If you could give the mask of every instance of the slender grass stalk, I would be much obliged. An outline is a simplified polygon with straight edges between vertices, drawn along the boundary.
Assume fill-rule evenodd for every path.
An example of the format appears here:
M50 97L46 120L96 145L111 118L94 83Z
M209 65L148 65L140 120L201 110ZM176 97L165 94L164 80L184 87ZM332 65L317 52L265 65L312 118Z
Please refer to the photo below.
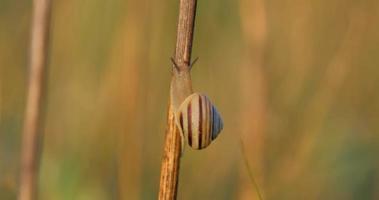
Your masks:
M118 33L114 36L113 47L109 61L107 71L106 79L103 83L111 83L103 88L104 94L112 102L107 102L107 109L112 110L113 123L110 128L114 128L117 147L117 198L118 200L141 199L141 191L143 155L142 151L143 139L143 134L137 134L141 132L143 120L141 120L145 112L143 107L146 94L138 92L150 89L143 83L142 74L147 72L140 66L145 66L149 62L145 59L148 51L149 45L142 45L151 34L148 30L151 11L150 7L154 7L149 0L126 0L124 16L120 20ZM108 121L110 116L104 116Z
M45 93L43 90L45 86L45 76L48 53L49 30L51 7L51 0L34 0L33 5L33 12L30 54L29 73L29 81L27 91L28 90L22 139L21 163L20 180L19 193L18 200L32 200L37 199L38 172L41 149L43 120L43 100Z
M168 117L165 140L165 144L161 168L159 196L160 200L176 199L177 193L180 163L181 143L180 133L176 126L175 121L174 110L177 109L179 103L183 101L185 97L192 93L192 88L190 74L190 65L192 45L195 20L197 0L180 0L179 9L179 17L177 31L177 37L174 61L172 69L172 77L170 87L170 99L168 109Z
M252 183L254 188L257 192L257 197L258 195L259 200L263 200L262 195L260 191L259 187L257 183L253 172L250 166L245 149L245 147L242 138L240 138L240 143L241 151L244 163L245 166L248 172L249 177Z
M251 156L251 162L254 163L254 168L257 175L255 178L260 183L264 185L265 179L264 174L265 168L263 160L266 154L265 150L268 122L268 91L269 89L267 75L265 69L266 62L265 57L267 46L268 30L269 28L266 8L268 3L263 0L239 0L241 29L245 47L245 63L240 67L241 72L240 76L241 84L241 101L240 106L244 111L240 115L241 128L246 134L243 140L250 145L245 150L247 154ZM250 189L250 181L243 177L241 177L238 200L255 200L257 199ZM262 191L262 196L264 196L264 191Z

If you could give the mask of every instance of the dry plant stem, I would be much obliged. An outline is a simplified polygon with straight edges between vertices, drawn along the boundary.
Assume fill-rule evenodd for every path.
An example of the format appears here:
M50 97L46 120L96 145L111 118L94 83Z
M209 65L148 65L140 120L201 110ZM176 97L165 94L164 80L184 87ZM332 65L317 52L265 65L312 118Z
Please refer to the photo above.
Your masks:
M256 195L254 190L251 190L251 182L263 186L264 185L264 160L265 134L267 127L267 82L264 68L265 62L264 58L266 49L267 29L266 5L264 0L240 0L240 15L242 31L246 46L247 60L241 69L241 83L242 95L241 106L244 111L241 115L241 124L243 136L243 141L251 145L245 146L247 155L249 155L251 163L254 163L249 170L256 172L255 180L249 179L244 174L241 174L238 200L248 200L261 199L264 194L264 186Z
M192 45L196 10L196 0L180 0L176 47L174 59L175 63L172 69L172 78L170 86L170 100L168 110L168 119L166 131L165 144L161 168L159 199L163 200L172 199L176 199L177 193L178 182L180 162L181 145L180 134L175 123L175 111L179 106L179 105L188 95L192 93L192 88L190 74L190 65Z
M253 172L249 163L248 157L246 152L244 142L243 144L243 140L241 137L240 141L240 145L243 158L244 164L248 173L250 180L251 180L255 190L257 191L257 196L259 200L263 200L262 196L261 191L259 188L258 183L257 183Z
M149 24L149 11L154 5L148 4L149 0L141 0L137 1L131 0L126 0L126 7L125 14L119 26L119 31L114 41L109 64L106 80L102 82L110 84L104 84L104 96L112 102L105 103L108 105L106 109L114 111L108 112L112 116L103 115L105 121L111 119L113 124L108 128L115 130L116 148L118 158L117 161L117 200L132 200L141 199L141 189L142 161L142 148L143 140L141 132L141 127L142 117L146 110L142 105L144 105L145 93L139 93L149 89L142 85L141 74L144 74L144 70L141 66L146 66L146 58L149 45L141 45L150 35L150 31L147 31Z
M42 138L42 126L43 122L42 111L42 102L44 94L43 90L45 81L44 74L46 70L48 47L48 41L51 6L50 0L34 0L33 5L33 13L32 30L30 56L29 73L29 80L26 107L22 140L21 162L20 183L18 200L30 200L37 199L38 169L41 149L39 149Z

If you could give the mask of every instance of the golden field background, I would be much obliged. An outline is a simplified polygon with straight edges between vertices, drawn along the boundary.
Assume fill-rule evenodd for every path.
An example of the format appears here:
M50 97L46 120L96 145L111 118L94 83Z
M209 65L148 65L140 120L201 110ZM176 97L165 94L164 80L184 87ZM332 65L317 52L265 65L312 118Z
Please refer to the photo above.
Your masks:
M193 56L200 59L191 71L195 91L204 92L213 100L224 119L224 131L207 150L197 151L186 148L181 164L178 199L258 199L243 160L245 154L266 200L285 200L301 199L352 200L379 199L379 0L304 0L265 1L261 0L199 0L196 19ZM46 117L41 165L40 188L40 199L53 200L156 199L158 194L160 166L163 149L171 65L169 58L173 55L175 43L178 1L138 0L81 0L54 0L47 91ZM21 135L26 93L28 54L32 0L0 0L0 200L16 199L19 167ZM241 139L246 151L241 151Z

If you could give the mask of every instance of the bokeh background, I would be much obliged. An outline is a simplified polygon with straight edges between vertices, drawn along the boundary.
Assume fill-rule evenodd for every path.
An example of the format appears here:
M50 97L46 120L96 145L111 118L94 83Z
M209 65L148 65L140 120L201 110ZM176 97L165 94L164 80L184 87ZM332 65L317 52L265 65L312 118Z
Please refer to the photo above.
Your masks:
M284 0L280 1L262 0L198 0L193 56L200 58L192 71L195 90L209 94L223 116L225 127L219 138L207 150L197 151L186 148L181 167L178 199L258 199L247 169L253 172L265 199L284 200L304 199L351 200L379 199L379 0ZM178 10L178 0L80 0L53 0L50 58L48 76L45 132L41 162L40 199L52 200L157 199L166 119L171 65L169 58L174 51ZM26 93L28 52L30 33L32 0L0 0L0 200L16 199L18 183L21 135Z

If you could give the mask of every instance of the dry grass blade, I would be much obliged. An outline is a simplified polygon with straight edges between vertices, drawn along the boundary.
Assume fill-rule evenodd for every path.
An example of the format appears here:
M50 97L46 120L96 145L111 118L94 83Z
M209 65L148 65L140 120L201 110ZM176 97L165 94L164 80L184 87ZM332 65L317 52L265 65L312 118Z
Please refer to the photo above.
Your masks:
M257 183L253 172L250 166L245 149L245 147L242 138L240 138L240 143L241 151L244 163L245 166L248 172L249 177L253 185L255 190L257 191L257 195L259 199L259 200L263 200L262 195L260 191L259 187Z
M24 127L22 141L20 183L18 200L30 200L37 199L38 172L40 153L41 152L40 145L42 141L43 111L42 107L43 103L45 82L45 74L47 62L48 47L51 4L50 0L34 0L31 43L29 70L29 78L26 110L25 112Z
M180 0L176 47L174 60L177 65L173 67L172 78L170 88L170 99L168 111L168 118L165 142L164 153L162 161L159 194L159 199L163 200L170 199L176 199L177 193L178 182L180 162L181 145L180 134L176 126L175 122L174 109L186 96L192 92L191 80L189 75L191 54L194 28L197 0ZM188 75L184 81L183 76L179 76L179 73L183 73Z
M241 85L240 87L242 92L240 107L244 109L240 117L242 132L246 133L244 142L251 144L245 150L251 157L250 161L254 163L254 170L257 174L256 179L259 183L264 184L265 179L264 174L265 168L263 160L265 156L265 146L268 116L268 89L267 74L265 68L266 62L265 57L267 50L267 42L268 22L266 10L266 4L268 3L263 0L240 0L240 15L241 27L245 48L246 55L244 64L242 64L240 77ZM244 177L240 177L239 200L256 200L255 196L250 188L250 181Z

